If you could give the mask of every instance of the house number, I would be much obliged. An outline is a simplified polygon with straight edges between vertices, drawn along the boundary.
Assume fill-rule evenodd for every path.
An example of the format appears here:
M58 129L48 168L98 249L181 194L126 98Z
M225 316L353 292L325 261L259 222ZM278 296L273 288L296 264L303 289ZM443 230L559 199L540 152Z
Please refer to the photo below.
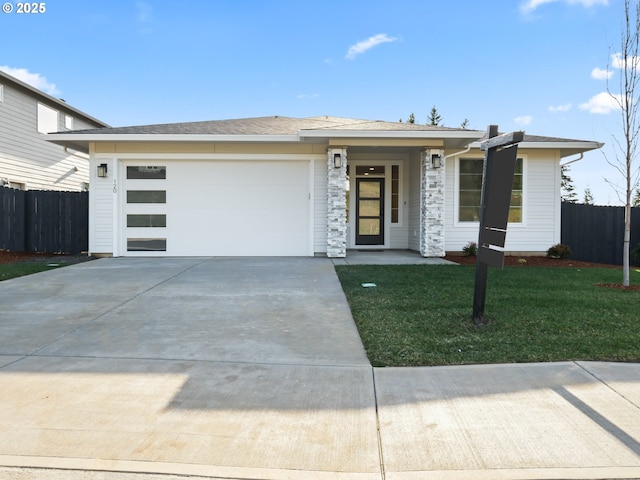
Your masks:
M113 182L113 192L114 194L117 193L117 186L116 179L114 179Z

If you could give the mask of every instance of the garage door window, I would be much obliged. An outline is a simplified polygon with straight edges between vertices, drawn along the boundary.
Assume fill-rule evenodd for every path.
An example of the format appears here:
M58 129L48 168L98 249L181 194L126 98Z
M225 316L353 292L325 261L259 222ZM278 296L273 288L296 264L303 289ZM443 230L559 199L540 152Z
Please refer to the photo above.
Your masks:
M166 238L127 238L127 251L133 252L156 251L166 251Z
M166 214L127 214L127 227L166 227Z
M162 204L166 203L166 191L162 190L127 190L127 203L131 204L134 203L160 203Z
M166 166L127 166L127 179L150 179L157 180L166 179Z

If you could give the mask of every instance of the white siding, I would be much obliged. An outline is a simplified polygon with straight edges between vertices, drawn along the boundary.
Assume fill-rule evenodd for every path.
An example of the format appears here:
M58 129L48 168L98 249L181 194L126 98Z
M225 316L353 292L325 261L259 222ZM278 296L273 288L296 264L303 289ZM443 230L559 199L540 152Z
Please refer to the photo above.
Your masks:
M92 158L91 163L91 181L89 209L89 250L90 254L113 254L115 249L113 244L114 240L114 227L115 217L114 206L118 191L117 184L114 193L114 184L113 180L117 163L114 159ZM96 171L98 163L107 163L108 167L108 178L97 178Z
M408 228L408 248L416 251L420 251L420 191L421 187L420 182L420 153L412 155L405 173L405 178L407 179L408 191L407 206Z
M405 250L408 248L409 240L408 220L409 220L408 202L409 190L409 179L408 175L409 165L409 161L407 157L400 161L394 161L393 164L400 166L400 193L399 197L400 207L400 215L398 224L390 223L390 232L389 247L392 249L401 249ZM389 186L387 195L389 207L389 220L390 222L391 202L392 195L391 186L391 166L387 174L387 185Z
M524 160L524 220L522 224L509 224L505 248L506 252L544 252L555 243L560 242L560 218L559 155L557 151L536 150L524 150L518 153ZM455 219L456 197L457 193L455 176L457 172L455 159L448 159L446 167L446 183L445 200L447 208L445 218L445 247L447 251L459 251L470 241L477 241L479 224L456 224ZM476 152L465 156L482 158L482 152Z
M328 204L327 175L327 160L313 160L314 178L314 253L326 253L327 249L327 222Z
M25 184L27 189L60 190L79 191L83 189L83 184L89 181L88 155L64 151L63 147L44 141L44 135L37 132L37 119L38 103L45 103L23 90L4 84L4 100L0 105L0 178L13 182ZM98 125L75 118L75 129L94 128ZM58 130L64 130L65 114L57 114ZM61 110L59 105L48 105L52 109Z

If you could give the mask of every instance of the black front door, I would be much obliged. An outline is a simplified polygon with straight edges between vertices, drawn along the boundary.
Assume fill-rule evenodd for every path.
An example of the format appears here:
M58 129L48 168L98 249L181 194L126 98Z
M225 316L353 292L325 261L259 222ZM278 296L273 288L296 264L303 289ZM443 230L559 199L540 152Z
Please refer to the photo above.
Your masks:
M356 181L356 245L384 245L384 178L358 178Z

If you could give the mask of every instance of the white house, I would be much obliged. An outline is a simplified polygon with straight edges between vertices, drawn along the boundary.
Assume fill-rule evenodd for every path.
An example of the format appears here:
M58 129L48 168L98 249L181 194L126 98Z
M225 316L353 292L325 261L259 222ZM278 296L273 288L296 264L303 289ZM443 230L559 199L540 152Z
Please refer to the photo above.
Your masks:
M411 249L425 256L444 256L446 251L460 251L467 242L477 240L483 152L479 149L483 131L332 117L292 118L275 116L258 118L72 131L47 135L50 142L90 154L90 221L89 244L91 254L122 256L314 256L344 257L350 249ZM526 136L519 148L506 247L507 252L541 253L560 241L560 167L562 160L602 146L597 142Z
M23 82L0 70L0 185L25 190L51 190L82 191L88 189L89 175L89 158L87 154L68 149L64 150L46 141L45 134L53 132L102 127L108 125L53 97Z

